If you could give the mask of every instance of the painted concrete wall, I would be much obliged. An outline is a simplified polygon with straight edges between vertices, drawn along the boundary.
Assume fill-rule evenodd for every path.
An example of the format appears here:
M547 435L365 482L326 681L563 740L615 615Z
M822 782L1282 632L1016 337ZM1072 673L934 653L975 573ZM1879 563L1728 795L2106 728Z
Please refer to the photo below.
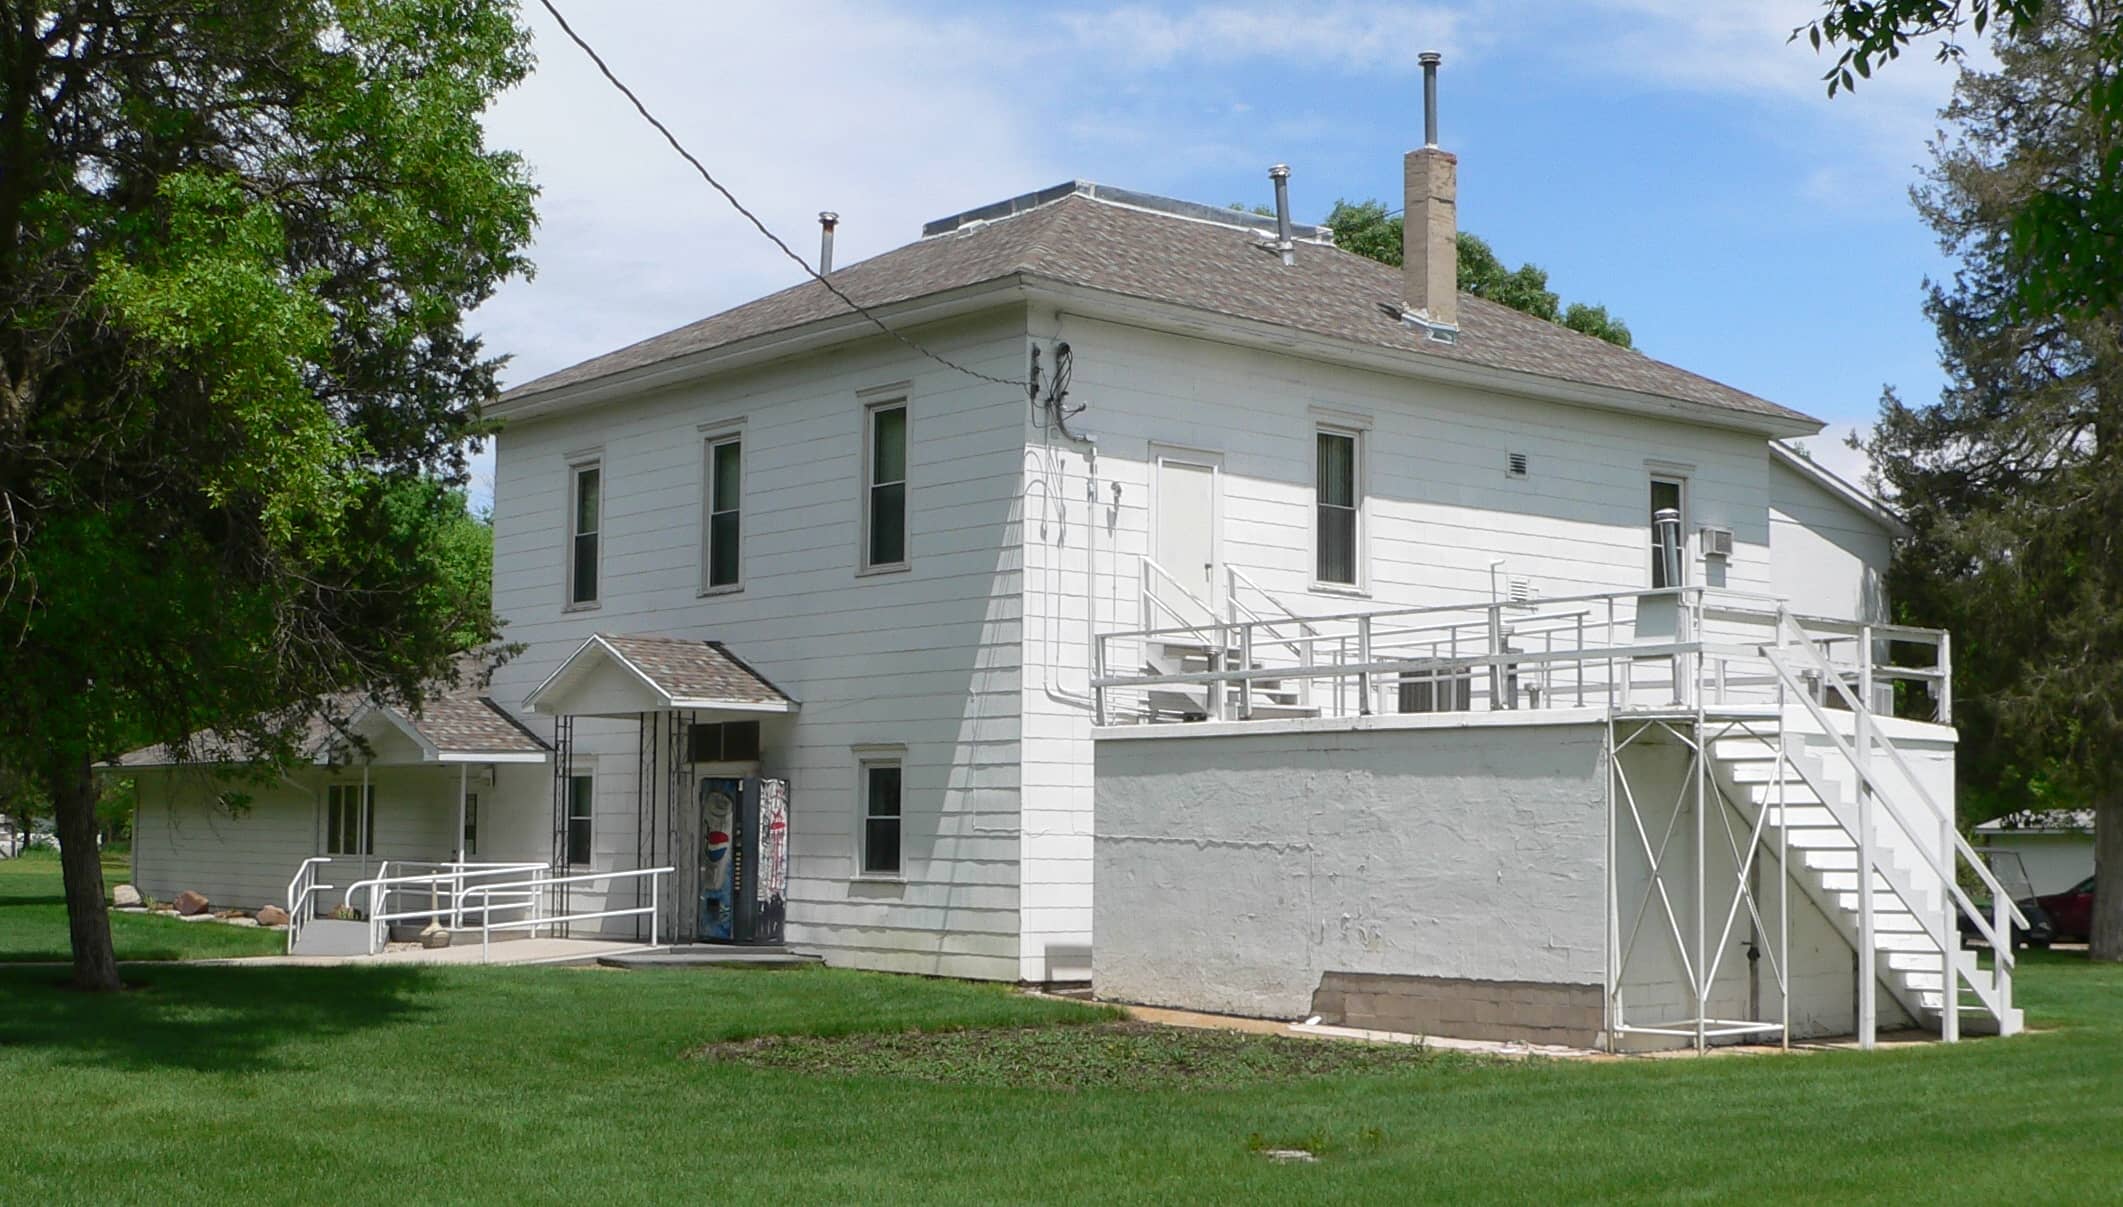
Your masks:
M1097 740L1094 988L1106 998L1269 1017L1302 1017L1327 972L1599 987L1605 980L1607 914L1604 721L1589 710L1522 718L1376 717L1355 721L1263 722L1107 731ZM1675 742L1651 740L1624 751L1626 774L1653 851L1659 851L1674 923L1653 894L1650 863L1627 812L1617 812L1618 930L1631 953L1620 978L1625 1022L1658 1026L1695 1015L1686 966L1722 949L1707 1009L1716 1018L1775 1018L1782 1009L1774 972L1767 960L1750 968L1745 945L1773 946L1789 909L1794 1035L1848 1034L1854 1024L1852 947L1797 884L1780 900L1773 857L1752 878L1763 930L1743 904L1735 913L1737 849L1748 847L1747 819L1711 803L1703 815L1703 894L1697 895L1694 795L1683 791L1688 753ZM1883 993L1880 1017L1890 1027L1904 1018ZM1648 1036L1625 1045L1655 1049L1677 1042Z
M1590 723L1522 726L1410 725L1414 718L1379 718L1372 728L1103 739L1098 742L1094 988L1106 998L1269 1017L1303 1017L1325 972L1335 971L1599 985L1603 978L1601 727Z
M592 632L660 634L720 640L803 704L797 722L763 752L764 772L791 780L790 940L840 963L918 972L1014 979L1019 975L1019 820L1020 562L1012 537L1021 480L1023 394L947 371L896 344L880 341L507 428L497 441L495 605L526 652L497 675L492 694L512 708ZM902 382L910 407L909 517L911 568L903 573L859 573L864 402ZM595 772L595 867L606 870L636 866L636 724L583 719L576 728L578 764ZM701 594L702 500L706 435L742 428L744 446L742 590ZM867 879L858 873L857 748L878 743L905 747L903 876ZM562 606L569 459L595 450L603 458L605 510L602 598L594 610ZM947 357L1002 377L1022 374L1025 354L1021 311L921 330L918 337Z
M325 833L327 785L361 783L360 768L301 768L270 784L228 779L205 769L144 770L138 773L139 799L133 838L134 881L146 894L166 900L187 889L203 892L216 907L249 909L283 902L287 884L305 858L328 853ZM452 857L457 841L459 773L455 765L373 768L375 849L373 855L338 855L322 880L345 889L388 860L440 861ZM491 781L484 766L473 766L469 791L479 798L479 843L473 859L486 862L545 861L550 843L540 835L550 831L549 780L544 766L495 767ZM239 793L247 798L238 809L222 804L223 793Z

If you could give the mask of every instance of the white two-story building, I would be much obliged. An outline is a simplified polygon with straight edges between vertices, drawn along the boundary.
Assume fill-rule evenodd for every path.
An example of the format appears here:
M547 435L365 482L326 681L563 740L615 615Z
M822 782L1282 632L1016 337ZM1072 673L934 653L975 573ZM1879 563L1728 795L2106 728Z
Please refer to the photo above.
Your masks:
M503 726L453 749L414 718L386 717L365 753L325 742L318 766L227 819L186 771L143 770L136 860L148 891L263 896L303 858L528 861L583 875L662 867L660 936L710 938L729 828L705 788L760 778L786 791L771 875L790 944L846 966L1015 981L1084 981L1118 998L1443 1032L1668 1041L2012 1020L2007 981L1953 965L1952 737L1943 635L1889 627L1880 583L1898 523L1879 505L1779 442L1821 430L1806 414L1456 290L1453 157L1428 146L1407 157L1407 264L1397 269L1337 249L1322 230L1075 181L940 220L889 253L512 389L498 404L494 603L523 652L498 670L477 706ZM570 910L639 900L640 882L581 880ZM1946 972L1966 1010L1938 1009Z

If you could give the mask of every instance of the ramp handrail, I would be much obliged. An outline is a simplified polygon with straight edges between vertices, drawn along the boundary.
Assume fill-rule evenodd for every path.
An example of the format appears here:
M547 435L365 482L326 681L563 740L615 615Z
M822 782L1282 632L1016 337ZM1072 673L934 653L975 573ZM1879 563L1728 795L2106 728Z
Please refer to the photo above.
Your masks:
M494 923L489 906L481 905L481 961L488 961L491 935L494 930L529 929L534 932L539 928L607 918L647 916L650 924L649 947L659 947L659 921L662 878L676 872L673 866L655 868L537 877L528 880L466 889L466 896L479 895L483 902L491 893L525 891L535 894L540 890L602 880L609 882L647 877L650 885L650 903L645 906L534 917L511 922Z
M285 908L288 917L287 932L288 951L292 954L304 923L314 910L314 898L317 893L331 891L335 886L316 883L318 866L332 862L330 856L314 856L304 860L287 886Z
M369 950L372 955L381 948L381 936L388 922L409 920L419 917L440 917L461 913L461 899L473 889L462 885L467 876L500 875L547 871L551 865L547 863L528 862L492 865L483 869L412 875L388 875L390 863L379 863L379 875L351 884L343 894L342 905L351 908L353 896L365 890L367 906L365 913L370 926ZM391 913L386 912L390 894L403 888L421 885L441 886L453 883L459 887L451 894L453 906Z

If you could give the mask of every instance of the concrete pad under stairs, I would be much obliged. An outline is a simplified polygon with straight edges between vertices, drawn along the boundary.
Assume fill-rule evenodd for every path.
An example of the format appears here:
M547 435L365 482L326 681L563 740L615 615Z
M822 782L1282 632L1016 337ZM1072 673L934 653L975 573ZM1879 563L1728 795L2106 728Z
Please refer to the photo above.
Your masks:
M631 970L686 968L736 968L781 969L823 966L823 957L794 951L784 946L748 946L717 944L688 944L655 951L617 953L603 956L597 961L601 966Z

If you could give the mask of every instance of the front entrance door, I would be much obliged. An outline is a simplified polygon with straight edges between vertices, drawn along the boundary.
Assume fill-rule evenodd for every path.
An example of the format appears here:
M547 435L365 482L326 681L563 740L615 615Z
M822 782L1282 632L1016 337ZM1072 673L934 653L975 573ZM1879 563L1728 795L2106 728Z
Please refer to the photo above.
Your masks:
M1212 614L1186 617L1189 622L1213 621L1216 598L1216 526L1218 469L1209 459L1191 460L1176 454L1160 454L1158 461L1155 538L1155 561ZM1183 600L1166 600L1175 609L1186 606ZM1150 623L1170 624L1170 617Z

